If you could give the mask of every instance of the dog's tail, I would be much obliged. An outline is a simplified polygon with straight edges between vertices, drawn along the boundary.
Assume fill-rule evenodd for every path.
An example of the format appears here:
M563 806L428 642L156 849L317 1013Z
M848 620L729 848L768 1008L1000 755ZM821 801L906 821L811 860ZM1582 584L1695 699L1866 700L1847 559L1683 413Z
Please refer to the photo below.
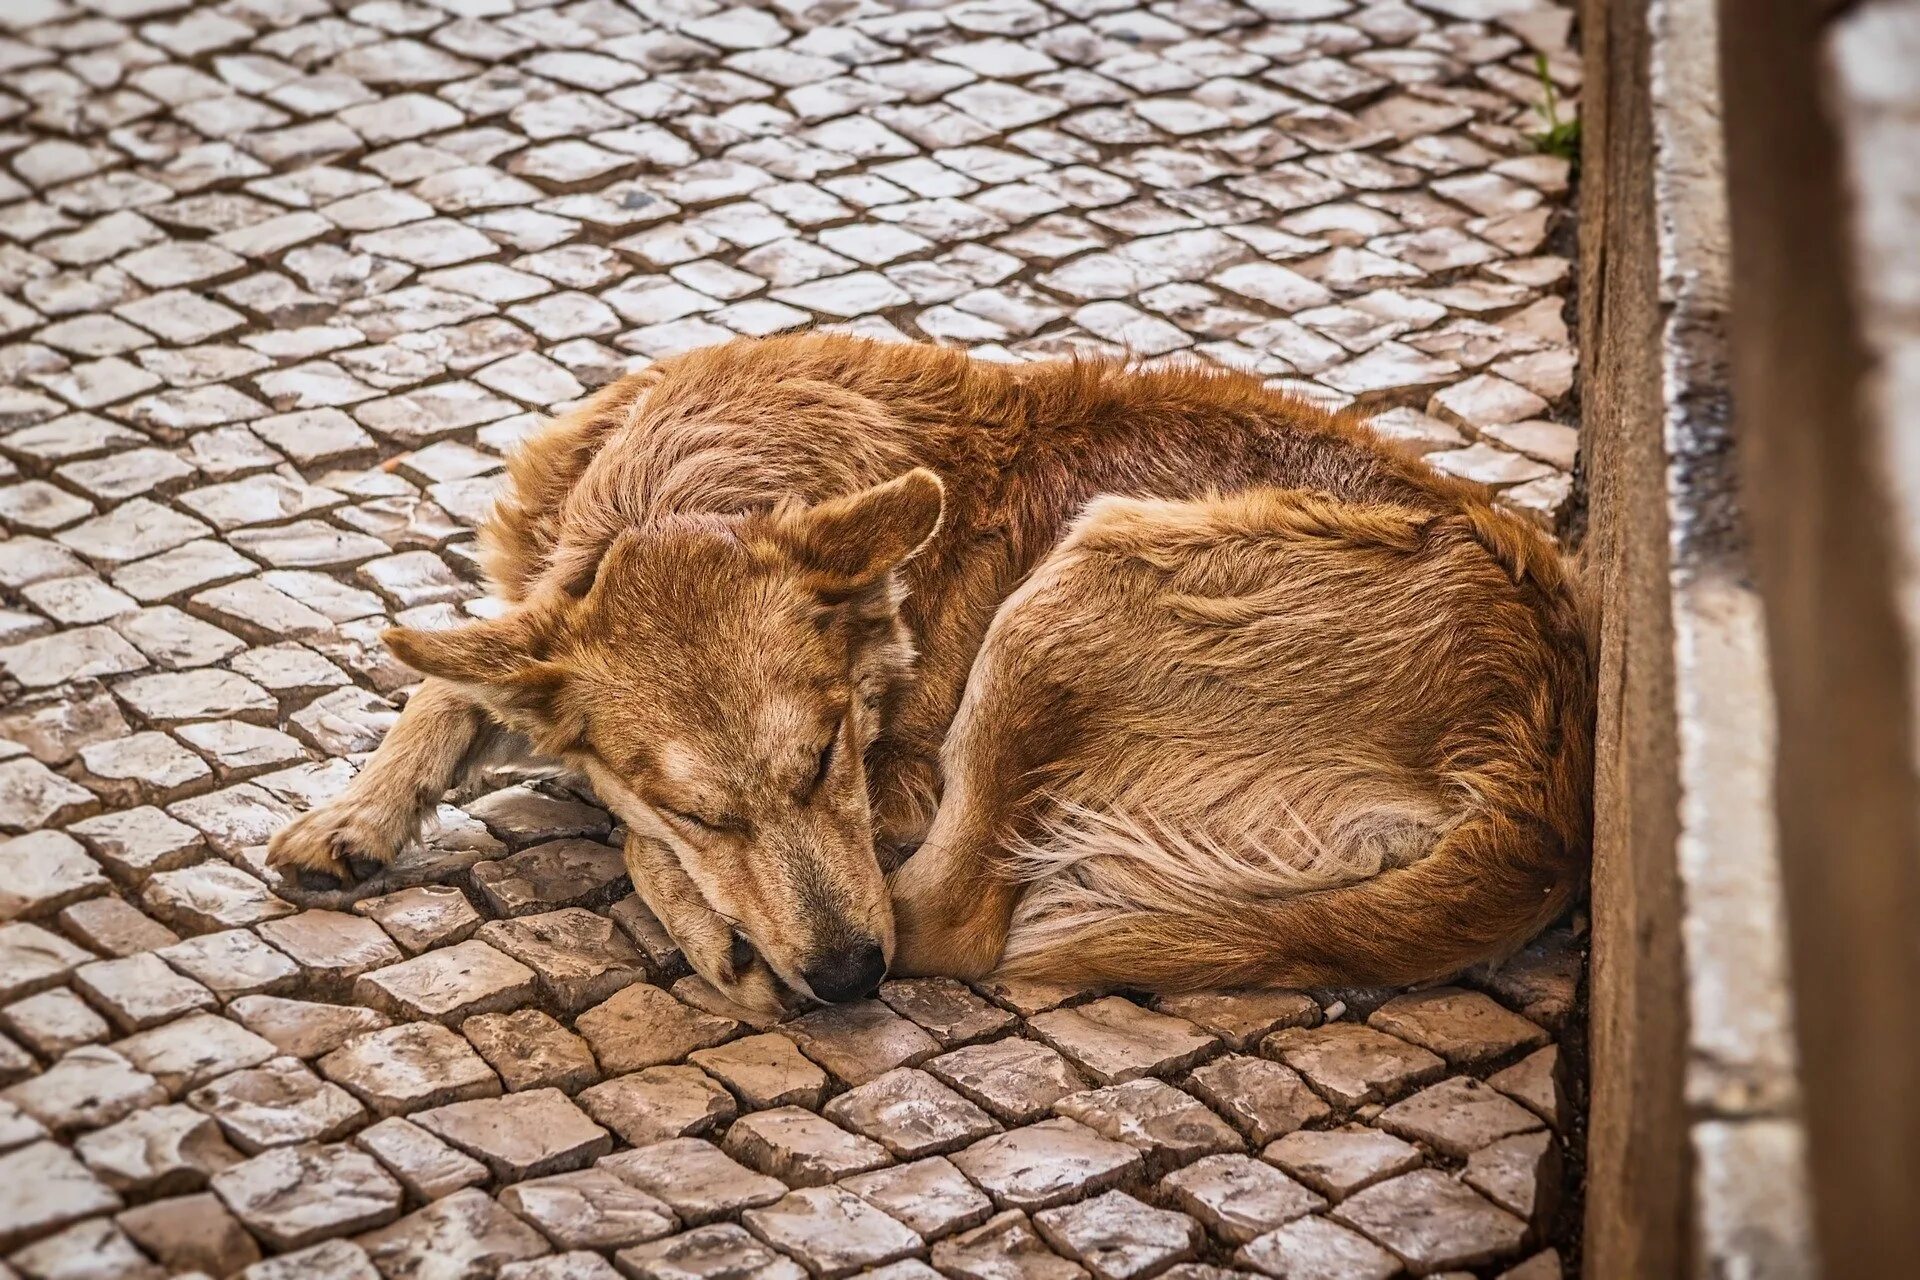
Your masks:
M1483 810L1452 826L1425 857L1354 882L1255 902L1194 901L1176 893L1134 892L1125 905L1062 887L1035 886L1037 912L1017 919L998 975L1092 986L1119 986L1167 992L1264 986L1405 985L1445 978L1487 958L1516 950L1567 907L1577 891L1584 859L1542 822Z

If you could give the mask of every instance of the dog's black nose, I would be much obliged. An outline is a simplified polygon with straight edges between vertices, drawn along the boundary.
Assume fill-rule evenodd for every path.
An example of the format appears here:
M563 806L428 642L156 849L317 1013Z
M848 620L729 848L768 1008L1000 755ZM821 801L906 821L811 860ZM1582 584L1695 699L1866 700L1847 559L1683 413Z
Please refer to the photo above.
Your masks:
M805 969L802 974L815 996L829 1002L843 1002L870 996L876 992L885 974L886 962L882 947L873 940L864 940L820 959Z

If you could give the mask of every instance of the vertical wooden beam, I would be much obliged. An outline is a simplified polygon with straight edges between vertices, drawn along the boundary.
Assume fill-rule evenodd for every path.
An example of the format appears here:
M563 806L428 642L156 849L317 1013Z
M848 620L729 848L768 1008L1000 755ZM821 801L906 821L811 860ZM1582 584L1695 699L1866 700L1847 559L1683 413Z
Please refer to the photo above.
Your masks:
M1590 1007L1591 1096L1584 1258L1590 1280L1686 1275L1689 1175L1683 1094L1685 1021L1679 887L1674 856L1679 808L1671 658L1674 639L1667 582L1668 548L1661 364L1649 103L1649 33L1645 0L1582 0L1581 21L1585 63L1582 127L1580 324L1584 461L1589 484L1589 535L1582 554L1597 575L1603 614L1600 684Z
M1899 612L1892 456L1886 432L1920 430L1913 405L1873 394L1887 364L1920 359L1920 324L1888 325L1861 310L1897 258L1876 252L1858 217L1877 183L1920 163L1920 68L1885 39L1889 28L1853 32L1854 51L1879 73L1869 94L1906 91L1912 114L1867 144L1844 113L1860 87L1831 58L1837 26L1888 17L1920 34L1915 4L1880 0L1843 7L1800 0L1722 0L1722 66L1734 256L1733 373L1746 503L1765 605L1779 723L1777 807L1818 1246L1830 1276L1909 1275L1920 1257L1920 817L1914 776L1913 657Z

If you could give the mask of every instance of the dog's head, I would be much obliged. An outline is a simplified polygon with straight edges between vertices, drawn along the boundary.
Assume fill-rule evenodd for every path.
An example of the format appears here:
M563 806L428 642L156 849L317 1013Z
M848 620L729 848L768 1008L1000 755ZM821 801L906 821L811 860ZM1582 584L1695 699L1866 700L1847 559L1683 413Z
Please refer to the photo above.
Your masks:
M741 516L679 516L614 538L602 560L571 583L554 583L497 619L439 631L394 629L384 639L410 667L457 683L543 752L578 767L631 832L666 845L711 910L728 919L789 987L830 1001L862 997L876 989L892 951L891 906L874 847L864 755L914 654L897 612L902 593L896 570L930 541L941 519L943 490L933 473L916 469L889 483L816 505Z

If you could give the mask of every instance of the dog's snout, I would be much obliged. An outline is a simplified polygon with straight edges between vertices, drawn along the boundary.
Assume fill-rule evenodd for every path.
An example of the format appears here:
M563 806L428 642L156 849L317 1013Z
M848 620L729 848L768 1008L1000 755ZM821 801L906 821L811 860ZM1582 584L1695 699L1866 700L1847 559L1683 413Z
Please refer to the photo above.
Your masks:
M828 1002L844 1002L873 995L878 989L886 970L885 956L880 943L869 939L857 942L818 959L803 971L803 976L815 996Z

